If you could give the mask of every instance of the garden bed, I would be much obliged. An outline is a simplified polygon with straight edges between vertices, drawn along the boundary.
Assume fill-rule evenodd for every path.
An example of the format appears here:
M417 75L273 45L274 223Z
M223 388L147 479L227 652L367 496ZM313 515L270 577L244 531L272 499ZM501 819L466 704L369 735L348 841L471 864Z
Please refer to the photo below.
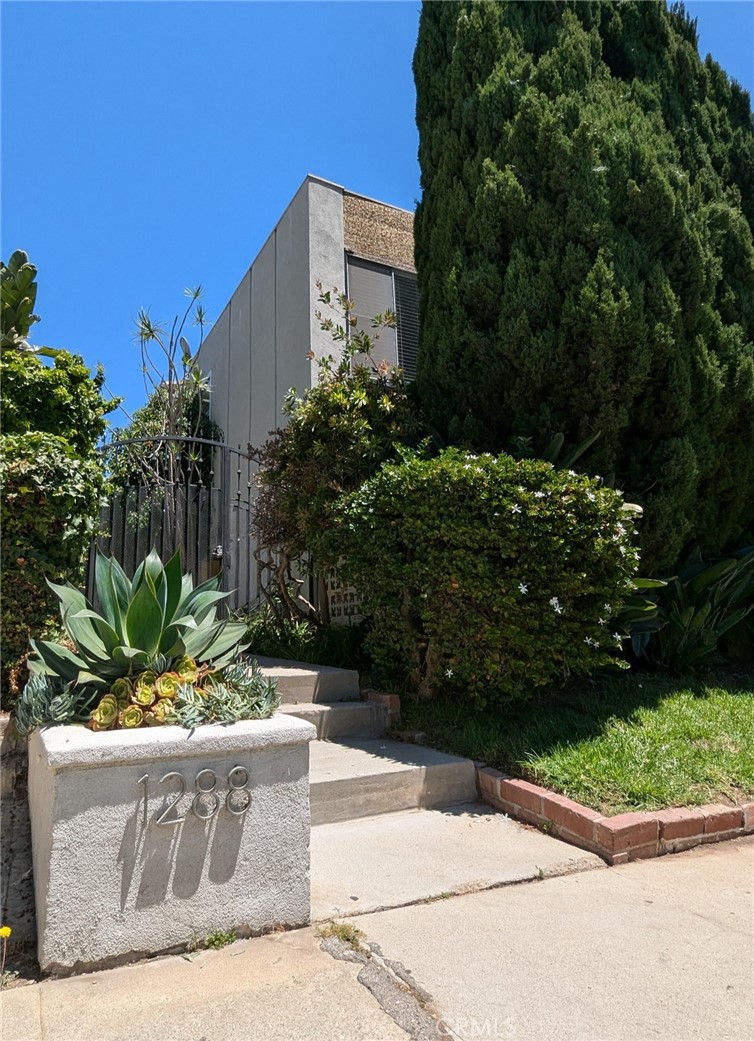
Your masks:
M727 672L706 683L637 674L608 680L592 681L515 709L474 711L457 703L404 701L402 724L437 748L476 759L479 795L484 801L517 819L602 856L610 865L665 854L754 832L754 677Z

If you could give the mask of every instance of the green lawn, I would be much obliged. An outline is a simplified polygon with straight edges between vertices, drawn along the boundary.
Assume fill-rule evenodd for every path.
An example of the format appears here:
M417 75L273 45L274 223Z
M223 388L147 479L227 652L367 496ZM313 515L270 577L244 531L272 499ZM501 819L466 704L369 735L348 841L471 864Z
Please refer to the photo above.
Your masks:
M428 744L438 749L484 761L488 765L552 789L607 814L715 802L738 802L754 798L754 676L720 676L708 683L639 674L593 680L516 708L475 711L452 701L426 702L403 700L403 726L426 732Z

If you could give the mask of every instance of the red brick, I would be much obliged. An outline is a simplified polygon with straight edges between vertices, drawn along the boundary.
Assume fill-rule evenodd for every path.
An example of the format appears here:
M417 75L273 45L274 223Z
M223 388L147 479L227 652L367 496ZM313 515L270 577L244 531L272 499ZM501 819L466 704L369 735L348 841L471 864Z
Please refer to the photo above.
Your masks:
M543 818L536 814L506 800L485 793L485 802L506 814L513 819L536 826L541 826L544 822Z
M686 838L675 839L667 841L662 839L660 841L660 853L665 854L682 852L700 845L705 840L705 835L697 834Z
M714 843L736 838L745 834L742 828L737 828L724 831L719 831L708 833L701 837L701 842L706 843Z
M743 803L741 808L743 815L743 827L746 832L754 831L754 802Z
M479 790L484 793L488 792L494 795L499 795L499 780L504 779L508 776L499 771L489 767L477 768L477 773L476 773Z
M559 795L548 793L542 797L542 814L557 826L566 830L576 836L592 841L594 834L594 822L603 819L603 815L574 801Z
M700 807L700 812L704 814L705 820L704 834L709 835L715 833L733 831L743 827L743 810L739 807L713 804Z
M674 808L654 813L659 822L660 828L659 835L661 840L668 841L703 835L705 826L705 817L701 810L694 808Z
M522 780L502 779L499 782L499 791L502 798L540 816L542 815L542 796L547 793L539 787Z
M595 822L595 840L609 852L619 852L653 843L657 846L659 831L659 824L655 816L647 813L630 812Z
M628 852L629 860L645 859L657 857L659 854L658 842L654 841L641 846L631 848Z
M390 716L400 717L401 710L400 695L388 694L370 690L367 693L367 699L378 702L386 707Z
M523 808L519 806L514 806L510 811L509 815L518 821L530 824L536 827L541 827L547 823L543 817L535 812Z

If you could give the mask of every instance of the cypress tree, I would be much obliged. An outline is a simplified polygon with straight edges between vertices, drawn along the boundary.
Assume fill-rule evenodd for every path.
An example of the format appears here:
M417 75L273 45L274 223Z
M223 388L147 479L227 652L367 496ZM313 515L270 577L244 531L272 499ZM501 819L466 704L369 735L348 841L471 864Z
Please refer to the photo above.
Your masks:
M424 3L414 63L423 193L415 228L422 326L417 388L430 420L448 440L481 450L504 451L524 437L540 453L558 431L573 445L600 431L600 439L580 461L591 473L614 474L616 485L645 507L643 547L644 572L670 570L693 544L710 553L750 536L754 509L754 135L749 97L715 62L698 56L695 24L678 4L669 10L663 2L466 0Z

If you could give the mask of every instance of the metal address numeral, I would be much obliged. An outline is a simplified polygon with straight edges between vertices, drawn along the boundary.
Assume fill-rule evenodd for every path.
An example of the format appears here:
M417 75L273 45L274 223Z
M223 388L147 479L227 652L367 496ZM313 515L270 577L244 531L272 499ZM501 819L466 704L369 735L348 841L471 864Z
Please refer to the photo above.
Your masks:
M206 768L199 771L195 778L194 787L197 793L193 798L190 807L195 816L204 821L210 820L219 810L223 803L230 814L239 818L250 809L252 798L251 792L247 787L250 783L249 771L244 767L236 765L229 773L227 779L228 790L223 801L217 793L218 777L214 770ZM162 784L174 778L178 779L180 787L154 822L160 826L172 826L186 821L186 815L180 816L175 808L186 791L186 782L182 774L176 771L172 771L161 777L157 784ZM145 774L135 783L144 785L142 828L148 825L148 793L149 775ZM175 811L175 815L171 817L171 811Z
M244 767L236 766L229 772L228 779L229 790L225 799L225 807L232 815L241 816L248 810L251 804L251 792L245 787L249 782L249 773Z
M180 790L157 819L155 824L165 826L173 825L185 821L185 816L166 819L171 810L176 806L182 796L185 792L185 780L181 774L174 771L166 774L157 782L161 784L172 778L178 778L181 786Z

